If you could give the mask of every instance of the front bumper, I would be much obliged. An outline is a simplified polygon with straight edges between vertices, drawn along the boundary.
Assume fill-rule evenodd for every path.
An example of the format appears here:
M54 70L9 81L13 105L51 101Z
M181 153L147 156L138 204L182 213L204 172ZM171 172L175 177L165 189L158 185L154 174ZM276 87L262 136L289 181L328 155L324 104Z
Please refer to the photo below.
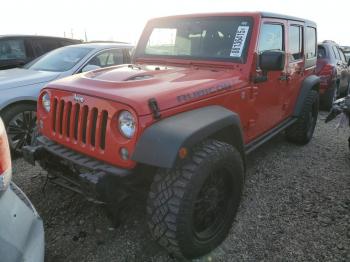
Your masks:
M125 191L128 186L124 186L137 178L133 174L137 171L134 169L125 169L113 166L108 164L81 154L54 142L44 136L40 136L36 138L37 146L27 146L22 149L23 155L25 160L34 165L36 161L50 174L49 177L52 182L75 192L83 195L89 200L96 203L106 203L111 196L119 193L116 191Z
M126 169L121 168L113 166L71 150L58 144L43 136L39 136L36 140L38 144L37 146L27 146L22 149L23 155L25 160L35 166L35 161L39 161L46 157L49 155L53 156L64 162L68 165L73 164L80 167L90 170L93 174L103 173L120 177L124 177L132 174L132 170Z
M25 194L12 182L10 186L5 192L0 195L0 249L1 261L6 261L10 262L15 261L40 262L44 261L44 232L43 223L37 212Z

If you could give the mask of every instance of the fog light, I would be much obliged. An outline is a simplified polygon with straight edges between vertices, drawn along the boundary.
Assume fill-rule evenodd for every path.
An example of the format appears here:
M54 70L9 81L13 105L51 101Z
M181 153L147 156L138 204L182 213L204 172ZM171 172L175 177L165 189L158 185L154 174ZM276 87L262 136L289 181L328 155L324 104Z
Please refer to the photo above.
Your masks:
M120 155L123 160L128 160L129 158L129 154L128 149L122 147L120 150Z

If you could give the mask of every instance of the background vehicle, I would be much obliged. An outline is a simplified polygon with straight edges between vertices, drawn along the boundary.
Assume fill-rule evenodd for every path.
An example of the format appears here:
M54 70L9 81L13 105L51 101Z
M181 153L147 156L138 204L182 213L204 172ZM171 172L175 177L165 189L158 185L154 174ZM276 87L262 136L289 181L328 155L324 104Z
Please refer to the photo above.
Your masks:
M346 95L349 91L350 87L350 73L348 63L342 50L335 42L327 40L318 45L317 75L320 76L321 82L320 86L321 102L325 109L327 110L331 109L333 103L338 97Z
M37 212L27 197L15 184L11 182L12 171L11 162L10 151L4 125L0 117L0 219L1 223L0 232L0 247L1 261L12 262L20 261L37 262L44 262L44 234L43 223Z
M160 18L149 21L144 30L135 51L134 64L102 69L52 82L43 89L38 100L38 125L40 135L36 138L37 146L23 147L24 158L32 164L37 161L57 179L67 177L71 181L89 182L90 189L83 191L89 196L96 192L95 197L103 201L115 212L120 211L124 201L138 192L139 186L151 179L147 208L150 229L157 242L178 257L194 258L207 253L223 241L231 227L240 202L244 181L246 155L279 132L285 131L288 141L302 145L307 144L312 138L318 115L318 100L319 78L314 73L317 57L317 31L316 24L308 20L276 14L258 13L201 14Z
M40 36L20 35L14 36L0 36L0 70L13 68L22 66L30 62L36 58L41 56L46 53L54 49L65 46L70 45L82 43L82 41L73 39L64 38L56 37Z
M349 125L346 127L350 128L350 95L346 97L336 100L333 104L332 110L331 111L327 117L325 121L326 123L329 122L335 118L340 114L343 114L343 116L344 117L340 118L339 127L345 124ZM350 136L348 139L348 145L350 149Z
M0 71L0 114L3 118L8 134L10 141L10 147L16 151L21 149L23 145L31 144L32 136L36 121L36 101L41 88L51 81L57 79L83 72L103 67L111 66L130 62L130 56L129 52L133 46L127 44L103 43L90 43L64 47L53 51L41 57L22 68L13 69Z
M348 62L349 64L350 58L350 46L342 46L342 49L345 55L346 59Z

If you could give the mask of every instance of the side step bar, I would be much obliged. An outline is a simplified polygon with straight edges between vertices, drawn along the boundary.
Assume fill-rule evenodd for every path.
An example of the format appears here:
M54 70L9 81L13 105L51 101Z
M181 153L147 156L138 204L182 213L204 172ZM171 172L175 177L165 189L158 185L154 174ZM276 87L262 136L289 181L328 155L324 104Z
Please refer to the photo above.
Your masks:
M297 118L289 118L281 123L277 126L260 137L254 140L245 146L245 153L248 154L250 153L263 144L288 127L293 124L297 121Z

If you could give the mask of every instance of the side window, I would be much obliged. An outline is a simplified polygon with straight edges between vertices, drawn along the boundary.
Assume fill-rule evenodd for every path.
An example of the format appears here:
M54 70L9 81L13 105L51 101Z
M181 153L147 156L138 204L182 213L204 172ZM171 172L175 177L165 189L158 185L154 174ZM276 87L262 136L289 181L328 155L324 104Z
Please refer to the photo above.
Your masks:
M322 46L318 46L318 58L326 58L326 49Z
M90 60L88 64L89 65L93 65L99 67L106 67L121 64L125 63L124 62L124 57L122 49L118 49L114 50L110 50L97 55Z
M131 63L131 54L132 50L131 52L132 49L125 49L123 50L124 54L124 59L123 63Z
M340 56L341 59L345 64L346 62L347 61L343 51L342 50L338 48L338 49Z
M11 60L20 59L18 60L26 59L26 51L24 43L24 41L19 39L10 39L6 40L6 39L0 41L0 60Z
M266 23L261 26L261 29L259 43L259 53L270 50L282 50L284 49L283 34L283 26L279 24L268 24Z
M57 42L53 39L32 39L31 41L32 47L37 57L42 55L50 51L59 47Z
M338 50L336 46L332 46L332 47L334 54L335 58L338 60L340 60L340 56Z
M316 29L312 27L306 27L305 36L305 55L306 59L311 59L316 57L316 50L317 46L316 39L317 39L316 34Z
M289 45L289 52L291 55L291 60L294 61L302 58L302 42L303 44L302 37L302 26L292 25L289 27L289 37L288 41Z

